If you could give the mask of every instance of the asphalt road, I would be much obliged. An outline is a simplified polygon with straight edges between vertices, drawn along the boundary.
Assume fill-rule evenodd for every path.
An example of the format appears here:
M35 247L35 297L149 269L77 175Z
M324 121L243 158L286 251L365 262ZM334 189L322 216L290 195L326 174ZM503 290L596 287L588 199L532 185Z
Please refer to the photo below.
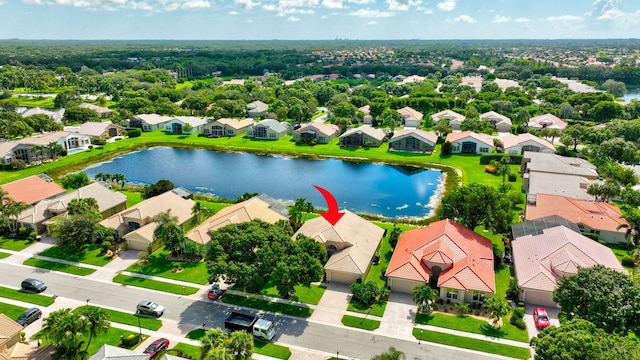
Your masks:
M162 304L166 309L163 318L177 321L185 333L204 323L208 327L223 327L224 318L236 307L218 302L212 302L204 297L200 300L108 282L103 282L76 276L12 264L0 263L0 285L19 289L21 280L27 277L34 277L47 283L48 287L45 294L58 296L83 301L90 299L90 304L126 311L135 312L136 304L141 300L150 300ZM273 321L276 325L276 336L273 340L281 343L331 353L339 352L340 356L362 359L368 359L387 350L392 346L405 353L407 359L443 359L474 359L478 360L504 358L433 344L421 343L379 335L366 331L311 322L299 318L270 314L263 314L264 318Z

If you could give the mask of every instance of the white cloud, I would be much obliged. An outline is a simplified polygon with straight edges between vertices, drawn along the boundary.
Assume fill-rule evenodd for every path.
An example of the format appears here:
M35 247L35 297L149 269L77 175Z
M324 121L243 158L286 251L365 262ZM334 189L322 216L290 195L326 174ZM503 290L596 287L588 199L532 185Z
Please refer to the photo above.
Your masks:
M426 8L422 6L418 6L416 9L417 11L421 11L425 14L433 14L433 10L430 8Z
M530 22L530 19L522 17L519 17L515 19L514 22L519 23L526 23Z
M294 17L291 17L287 18L287 21L290 22L297 22L301 19L300 18Z
M4 5L5 3L5 1L0 0L0 6Z
M376 21L370 21L366 24L371 25L376 25L379 23Z
M415 6L421 3L421 0L415 0L417 1L409 0L385 0L389 8L389 10L396 11L408 11L411 6Z
M375 0L347 0L348 3L351 3L360 5L372 3L375 3Z
M510 17L499 15L495 15L494 20L491 22L496 23L506 23L510 21L511 19Z
M247 19L243 22L248 23L253 23L253 20L251 19Z
M227 14L232 15L238 15L239 13L235 11L231 11Z
M444 1L437 3L437 8L442 11L452 11L456 6L457 0L444 0Z
M323 0L321 5L323 6L321 7L332 9L336 9L343 8L343 4L342 0Z
M287 8L304 7L308 7L317 6L319 2L319 0L279 0L278 4L280 8Z
M476 20L472 17L468 15L464 14L465 15L461 15L452 19L448 19L447 22L458 23L462 22L472 24L476 22Z
M374 10L368 8L366 9L360 9L356 11L349 13L349 15L358 17L371 18L383 18L396 16L394 12L389 12L377 10L378 9Z
M254 2L251 0L235 0L235 5L243 9L250 10L254 7L259 5L259 3Z
M324 19L328 19L328 16L327 15L323 15L319 18Z
M290 9L284 9L279 11L279 15L284 16L284 15L297 14L314 14L315 12L314 10L310 9L297 9L294 8Z
M607 10L595 19L599 20L606 20L613 21L618 27L625 28L636 26L640 24L640 9L634 12L626 13L622 11L615 9Z
M34 0L23 0L24 3L35 5L61 5L81 8L100 9L110 11L125 9L156 12L166 12L175 11L180 9L187 10L203 8L207 8L211 6L209 0L151 0L145 1L123 0Z
M547 21L558 22L573 21L577 21L582 20L582 17L573 15L563 15L559 16L551 16L546 18Z

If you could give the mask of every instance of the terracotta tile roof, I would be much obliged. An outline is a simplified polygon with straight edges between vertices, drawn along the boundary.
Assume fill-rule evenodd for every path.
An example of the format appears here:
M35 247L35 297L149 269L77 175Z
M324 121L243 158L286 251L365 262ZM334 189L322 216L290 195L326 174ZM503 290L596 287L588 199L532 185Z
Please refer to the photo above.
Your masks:
M563 129L569 124L563 120L552 114L547 113L547 114L540 115L529 119L528 126L531 127L540 129L543 128L550 128Z
M466 138L471 138L488 145L492 147L494 146L493 137L487 134L477 133L470 131L466 131L462 132L454 132L447 134L446 141L451 143L456 142L462 141Z
M533 142L541 146L549 149L555 151L555 147L548 141L529 133L518 134L520 135L507 134L501 138L505 152L507 152L509 148L517 146L528 145L524 142Z
M1 187L13 200L29 204L34 204L42 200L61 194L65 193L65 189L52 181L48 181L36 175L2 185Z
M451 110L444 110L442 111L431 115L431 118L436 122L442 119L447 119L451 121L461 122L465 120L466 117L463 115L458 113Z
M576 224L583 224L592 229L603 230L615 232L625 232L625 229L618 229L618 226L629 223L622 218L620 210L615 206L608 203L577 199L564 196L544 194L536 194L536 205L528 204L526 208L526 220L532 220L551 215L559 215Z
M426 227L407 231L402 234L394 251L387 270L387 276L391 277L422 281L428 281L432 273L428 265L439 266L442 270L439 276L438 285L450 288L466 290L475 290L495 293L495 281L493 269L493 253L491 240L484 237L448 219L444 219L433 223Z
M512 243L515 270L519 285L523 288L547 291L553 291L557 281L560 277L577 273L578 267L589 267L600 264L622 272L627 273L610 249L605 246L563 226L544 229L542 234L536 235L528 235L515 239Z

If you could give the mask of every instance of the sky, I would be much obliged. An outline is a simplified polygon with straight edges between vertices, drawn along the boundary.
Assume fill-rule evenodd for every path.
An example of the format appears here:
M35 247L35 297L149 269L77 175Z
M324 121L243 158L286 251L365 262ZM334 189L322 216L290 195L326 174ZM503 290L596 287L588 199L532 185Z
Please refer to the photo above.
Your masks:
M569 39L640 38L640 0L375 0L0 0L0 38L6 39L147 40L323 40L341 39L364 40L417 39L429 40L452 39Z

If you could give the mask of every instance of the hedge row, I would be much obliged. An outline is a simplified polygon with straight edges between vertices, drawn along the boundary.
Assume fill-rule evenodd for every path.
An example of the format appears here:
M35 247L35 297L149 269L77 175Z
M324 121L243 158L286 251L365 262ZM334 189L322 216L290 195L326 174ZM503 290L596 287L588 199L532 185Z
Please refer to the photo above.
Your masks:
M523 156L518 154L503 154L494 153L490 154L485 154L481 155L480 160L480 164L487 165L491 163L493 161L499 161L504 157L508 158L511 165L512 164L520 164L522 161Z

